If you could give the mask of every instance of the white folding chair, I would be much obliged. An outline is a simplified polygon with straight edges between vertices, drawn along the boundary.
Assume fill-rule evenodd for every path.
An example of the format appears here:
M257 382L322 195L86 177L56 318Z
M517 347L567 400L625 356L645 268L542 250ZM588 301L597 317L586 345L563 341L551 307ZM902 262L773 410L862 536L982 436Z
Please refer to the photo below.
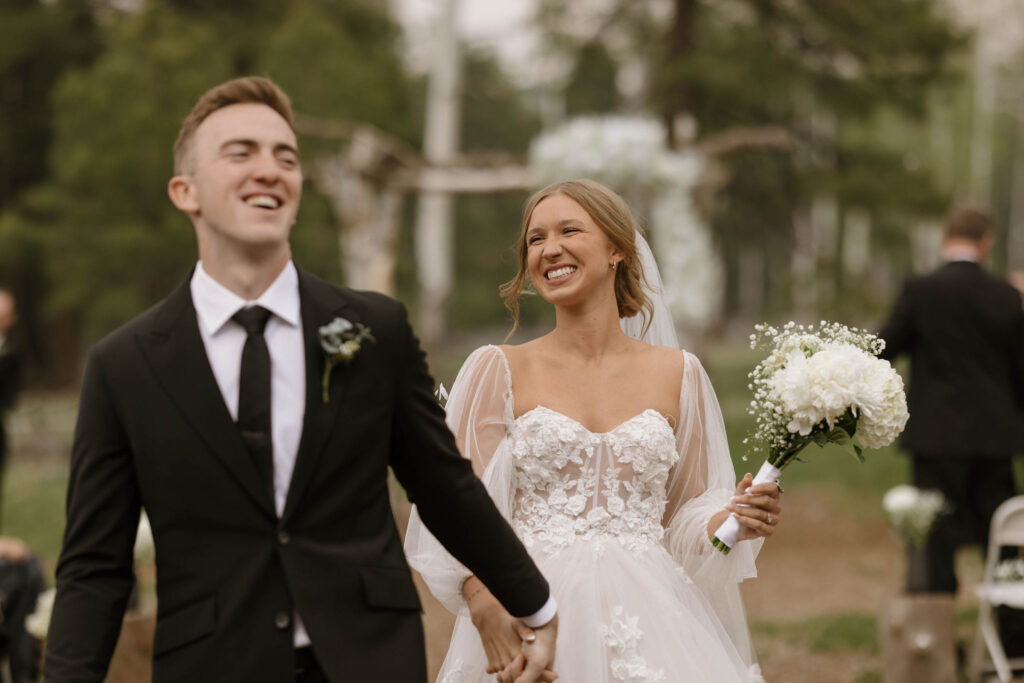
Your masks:
M1005 605L1024 610L1024 585L1015 585L995 582L995 572L1000 559L1000 549L1009 545L1024 549L1024 495L1009 498L997 508L991 521L989 543L987 550L983 580L977 588L979 600L978 626L974 641L971 664L971 682L977 683L981 681L984 674L994 672L1001 683L1011 682L1013 669L1024 668L1024 657L1007 659L1003 645L996 626L995 607Z

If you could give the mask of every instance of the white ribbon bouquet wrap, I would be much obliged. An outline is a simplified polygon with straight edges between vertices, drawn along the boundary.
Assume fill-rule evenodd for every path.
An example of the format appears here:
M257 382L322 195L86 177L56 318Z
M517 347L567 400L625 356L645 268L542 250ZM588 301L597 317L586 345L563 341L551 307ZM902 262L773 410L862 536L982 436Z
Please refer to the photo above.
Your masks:
M884 347L884 341L871 334L836 323L822 321L817 329L789 322L780 330L764 324L757 325L751 339L751 349L770 348L770 353L749 375L754 396L747 411L757 419L754 433L744 440L753 453L762 455L765 460L752 483L776 482L782 472L807 446L836 444L861 461L863 448L879 448L889 444L903 431L908 415L902 379L888 362L877 357ZM742 526L731 514L715 533L713 545L727 554L737 541Z

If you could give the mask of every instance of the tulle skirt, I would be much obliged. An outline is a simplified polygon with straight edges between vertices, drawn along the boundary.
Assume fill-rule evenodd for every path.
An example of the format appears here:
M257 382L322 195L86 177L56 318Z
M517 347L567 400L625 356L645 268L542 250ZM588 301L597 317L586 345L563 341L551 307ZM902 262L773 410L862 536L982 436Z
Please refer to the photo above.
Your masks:
M555 666L561 683L762 683L757 665L745 663L699 589L662 546L649 543L629 549L614 538L578 539L571 545L551 555L536 553L534 558L550 584L558 604L559 628ZM485 674L486 657L477 634L468 616L458 617L448 653L437 683L478 683L495 681L494 676Z

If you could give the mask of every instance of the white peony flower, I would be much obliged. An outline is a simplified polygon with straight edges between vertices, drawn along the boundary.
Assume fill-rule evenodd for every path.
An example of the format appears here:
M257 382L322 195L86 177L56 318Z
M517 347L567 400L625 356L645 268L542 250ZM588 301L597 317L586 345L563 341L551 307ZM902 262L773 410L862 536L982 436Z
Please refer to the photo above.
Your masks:
M749 375L753 397L748 412L755 417L755 430L745 441L755 453L761 453L774 464L780 462L784 467L801 448L834 430L838 421L846 432L854 431L849 416L857 418L855 439L864 447L877 448L892 442L905 426L907 411L902 380L887 362L876 358L885 344L874 335L836 323L822 321L817 328L789 322L780 330L765 324L756 325L750 348L768 347L769 353Z
M788 353L784 367L775 373L768 382L768 386L781 403L784 411L791 417L787 427L791 432L808 435L814 427L824 421L832 428L836 419L843 415L850 406L855 404L860 375L867 363L875 360L859 349L846 345L840 345L824 349L808 357L800 350L793 350Z
M789 417L788 431L806 436L823 421L831 428L850 407L858 417L857 438L866 447L877 448L891 443L902 430L908 417L902 380L887 361L876 358L867 352L848 343L828 343L808 357L801 348L792 348L787 355L784 366L771 376L766 385Z

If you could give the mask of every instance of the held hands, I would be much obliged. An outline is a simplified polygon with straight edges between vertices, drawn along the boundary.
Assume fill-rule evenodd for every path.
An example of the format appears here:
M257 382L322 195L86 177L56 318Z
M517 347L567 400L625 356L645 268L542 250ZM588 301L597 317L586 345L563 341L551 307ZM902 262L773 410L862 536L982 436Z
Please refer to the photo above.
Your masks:
M486 673L495 675L498 683L532 683L536 681L553 682L558 676L551 668L554 658L554 648L557 631L557 617L536 631L508 613L480 581L474 576L468 579L463 586L463 593L470 611L472 621L478 632L487 657Z
M501 672L497 674L498 683L533 683L538 680L547 683L551 683L558 678L558 674L553 671L552 667L554 662L558 619L557 614L552 620L543 626L535 629L536 638L531 641L524 641L522 645L522 652Z
M739 483L731 503L725 509L734 515L741 526L739 540L745 540L772 535L781 513L781 507L779 503L780 489L777 483L765 483L752 486L753 477L748 472Z

